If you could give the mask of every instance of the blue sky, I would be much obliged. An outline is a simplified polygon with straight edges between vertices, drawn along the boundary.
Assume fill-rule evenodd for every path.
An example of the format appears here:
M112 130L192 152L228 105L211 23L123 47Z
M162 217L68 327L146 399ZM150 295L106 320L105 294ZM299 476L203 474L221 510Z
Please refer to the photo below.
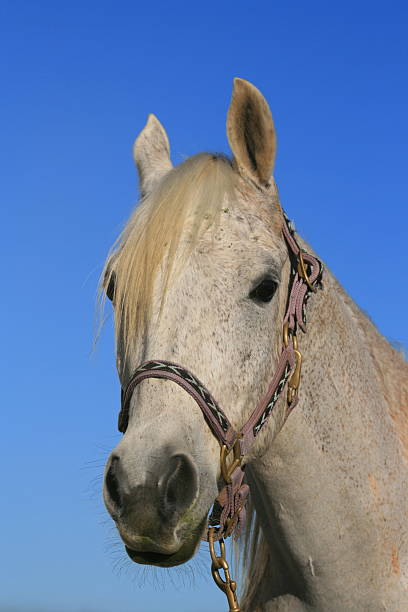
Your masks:
M96 352L92 353L96 286L104 257L137 199L137 182L130 149L149 112L155 112L169 133L173 163L202 150L229 152L224 125L234 76L246 78L259 87L269 101L277 127L279 147L276 174L283 204L303 236L310 242L353 297L387 337L408 346L406 266L408 101L407 4L402 2L242 2L89 2L3 1L0 6L1 84L1 155L2 259L1 343L3 350L1 397L2 475L0 585L0 612L158 612L164 609L180 612L223 610L225 601L208 578L208 559L204 552L187 568L146 574L124 558L101 502L100 485L104 459L120 436L116 431L119 391L115 370L111 324L107 324ZM196 586L190 585L193 567Z

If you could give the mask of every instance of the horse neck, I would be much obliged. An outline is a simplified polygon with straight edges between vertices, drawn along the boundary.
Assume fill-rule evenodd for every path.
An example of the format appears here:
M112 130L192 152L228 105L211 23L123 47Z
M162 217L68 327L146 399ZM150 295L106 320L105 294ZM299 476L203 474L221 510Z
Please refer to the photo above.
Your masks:
M407 540L401 541L408 504L406 457L408 448L407 365L345 293L327 270L323 290L311 298L308 305L308 327L306 335L300 334L299 341L304 360L299 403L276 438L266 438L265 453L249 467L249 477L253 479L253 499L269 550L266 564L275 565L275 576L280 574L276 567L281 565L281 575L275 582L266 568L263 579L273 597L279 595L279 589L291 593L313 592L316 572L320 572L320 585L327 581L327 593L344 591L345 579L350 586L350 592L339 605L348 606L355 588L356 595L375 602L377 581L382 579L383 591L407 570L403 560L408 557ZM324 609L335 609L330 599L320 602ZM361 563L362 554L371 560L369 565ZM401 383L405 373L405 388Z
M400 353L391 346L368 318L345 292L334 277L326 270L324 290L311 303L308 330L300 339L303 348L304 360L303 381L301 391L300 412L309 425L308 429L316 441L323 442L324 452L350 450L343 458L348 474L350 469L349 456L353 449L359 457L365 443L372 443L375 458L390 450L382 445L386 439L395 450L398 457L408 458L408 364Z

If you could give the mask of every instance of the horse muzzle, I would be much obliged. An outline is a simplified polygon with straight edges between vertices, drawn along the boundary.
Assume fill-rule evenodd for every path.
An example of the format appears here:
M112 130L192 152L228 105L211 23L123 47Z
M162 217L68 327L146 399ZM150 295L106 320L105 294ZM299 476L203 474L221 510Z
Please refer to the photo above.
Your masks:
M160 453L161 459L152 457L151 464L144 467L131 465L117 448L109 459L105 472L104 491L104 501L109 512L116 524L127 553L132 560L138 563L168 567L183 563L193 556L205 526L206 511L195 518L195 507L199 492L199 478L197 469L191 456L184 452Z

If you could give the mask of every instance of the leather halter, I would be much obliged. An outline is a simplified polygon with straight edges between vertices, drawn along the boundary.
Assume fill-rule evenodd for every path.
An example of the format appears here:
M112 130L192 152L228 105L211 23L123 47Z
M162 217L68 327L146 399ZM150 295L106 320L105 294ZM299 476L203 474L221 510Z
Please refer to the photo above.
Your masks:
M125 432L128 424L129 408L134 389L143 380L149 378L160 378L172 380L190 394L202 411L204 418L221 447L221 475L225 484L215 501L209 520L209 532L203 539L211 542L230 536L236 529L239 534L245 522L245 504L249 491L248 484L243 484L244 470L243 460L269 417L283 389L288 384L286 419L298 402L298 390L300 378L302 356L298 348L296 333L298 328L306 332L305 306L311 293L315 292L321 281L323 267L320 260L302 250L295 239L294 229L285 214L282 231L287 245L291 264L286 311L283 323L283 346L274 375L267 391L241 430L237 432L211 394L196 376L181 366L167 361L148 361L143 363L136 369L127 386L121 393L121 409L118 422L119 431Z

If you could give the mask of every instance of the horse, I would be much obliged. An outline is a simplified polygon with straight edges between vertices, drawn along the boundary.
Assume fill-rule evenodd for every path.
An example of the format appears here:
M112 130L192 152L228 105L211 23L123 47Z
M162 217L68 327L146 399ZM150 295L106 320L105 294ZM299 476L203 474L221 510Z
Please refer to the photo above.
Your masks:
M147 377L128 389L139 365L154 360L181 365L208 389L237 432L241 430L267 390L282 353L282 331L293 267L287 242L282 232L287 223L273 176L276 147L275 130L269 105L256 87L243 79L235 79L227 120L227 135L233 158L201 152L172 167L167 133L153 114L134 143L134 159L139 173L141 200L106 259L100 287L114 305L117 369L123 391L127 389L125 434L107 459L103 490L104 500L130 558L137 563L171 568L192 558L208 528L208 514L225 481L220 471L220 444L192 394L169 377ZM240 460L250 492L246 525L239 539L244 580L240 605L245 612L306 611L323 612L408 611L408 365L402 354L391 346L325 267L319 288L314 287L307 305L307 326L296 338L303 358L302 375L295 408L289 412L287 395L281 392L264 427ZM314 255L312 248L291 229L302 252Z

